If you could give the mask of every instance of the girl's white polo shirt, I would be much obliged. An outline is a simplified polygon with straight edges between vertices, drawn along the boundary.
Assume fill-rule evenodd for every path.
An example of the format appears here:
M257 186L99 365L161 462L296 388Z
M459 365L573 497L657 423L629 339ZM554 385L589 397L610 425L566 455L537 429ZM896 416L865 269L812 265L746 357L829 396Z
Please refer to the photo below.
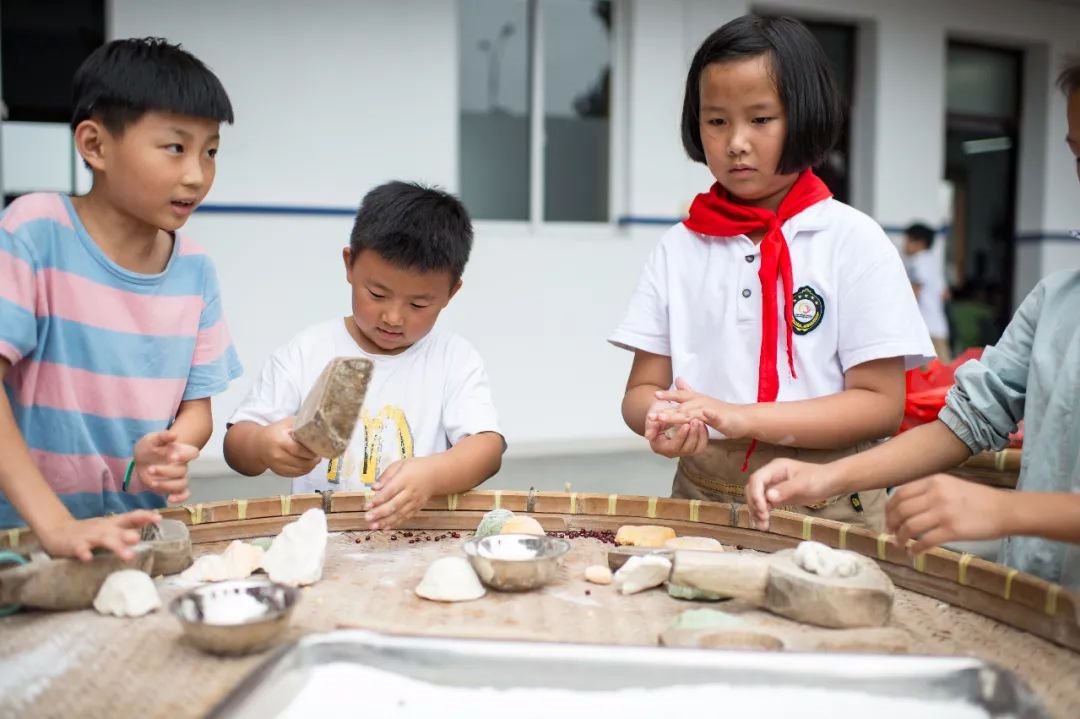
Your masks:
M787 366L782 300L778 312L777 364L780 383L778 401L801 400L843 391L845 371L870 360L903 356L908 370L935 358L933 346L899 254L876 221L855 209L832 199L811 206L782 225L789 246L794 282L794 359L797 378L793 379ZM608 340L617 346L671 357L674 377L683 377L696 391L733 403L756 402L762 321L759 247L745 236L722 238L698 235L679 223L664 235L647 262L624 319ZM784 289L778 277L778 296Z

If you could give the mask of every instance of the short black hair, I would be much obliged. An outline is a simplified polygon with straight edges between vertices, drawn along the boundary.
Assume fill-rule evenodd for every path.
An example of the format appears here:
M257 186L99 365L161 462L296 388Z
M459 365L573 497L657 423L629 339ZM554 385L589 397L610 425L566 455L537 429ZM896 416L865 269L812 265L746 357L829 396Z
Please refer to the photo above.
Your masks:
M913 240L923 242L928 249L932 247L936 233L931 227L923 223L913 223L906 228L904 232L905 236Z
M458 198L439 189L401 181L392 181L374 188L365 195L356 216L350 239L350 248L353 262L363 250L371 249L393 265L420 272L449 271L453 284L461 279L472 248L473 230L469 214Z
M821 45L801 22L789 17L765 17L746 15L729 22L711 34L702 44L693 58L687 77L682 118L682 143L687 154L694 162L705 163L706 159L700 135L700 78L706 67L713 64L766 56L786 115L787 129L783 151L776 171L781 174L791 174L819 164L837 141L843 122L843 108L830 63Z
M234 120L231 102L220 80L205 64L178 45L171 44L162 38L147 37L115 40L103 45L90 54L75 73L73 84L73 103L72 130L85 119L98 118L109 131L117 135L148 112L158 111L211 119L231 124Z
M1064 68L1057 79L1057 84L1066 97L1070 97L1075 93L1080 92L1080 57L1068 60Z

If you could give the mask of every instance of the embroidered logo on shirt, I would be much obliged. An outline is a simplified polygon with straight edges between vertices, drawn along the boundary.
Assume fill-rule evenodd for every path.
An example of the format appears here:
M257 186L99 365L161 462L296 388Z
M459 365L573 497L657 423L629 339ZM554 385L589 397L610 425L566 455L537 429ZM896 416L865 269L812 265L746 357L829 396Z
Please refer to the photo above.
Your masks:
M815 329L821 322L824 316L825 306L823 298L810 286L802 286L793 295L794 304L793 309L793 333L800 335L804 335Z

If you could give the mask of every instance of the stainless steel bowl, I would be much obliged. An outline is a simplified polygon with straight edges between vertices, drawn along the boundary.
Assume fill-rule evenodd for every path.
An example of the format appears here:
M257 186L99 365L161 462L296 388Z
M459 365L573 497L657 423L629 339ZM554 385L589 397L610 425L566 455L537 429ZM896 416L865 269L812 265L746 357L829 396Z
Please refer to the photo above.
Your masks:
M502 591L526 591L544 586L554 578L557 572L560 560L570 549L570 544L567 540L553 537L519 534L507 534L467 540L463 545L467 557L482 582L491 588Z
M269 647L286 631L293 608L299 599L299 589L263 580L234 580L215 583L195 588L176 598L170 605L171 612L178 618L186 636L195 646L209 653L230 655L254 653Z

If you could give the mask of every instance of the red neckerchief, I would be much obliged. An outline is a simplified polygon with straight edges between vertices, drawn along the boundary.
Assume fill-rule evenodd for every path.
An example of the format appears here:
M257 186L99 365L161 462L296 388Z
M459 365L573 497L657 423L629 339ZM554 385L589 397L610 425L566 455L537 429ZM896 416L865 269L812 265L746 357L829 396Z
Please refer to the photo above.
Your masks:
M780 204L777 212L734 202L719 183L714 184L709 192L697 195L690 208L689 216L684 222L685 227L697 233L715 237L731 237L750 234L762 230L766 231L761 243L761 266L758 274L762 290L762 332L759 362L757 402L773 402L778 395L779 383L776 361L778 332L777 323L777 277L782 278L784 295L784 314L786 329L788 365L793 379L795 375L792 340L793 302L793 278L788 245L781 229L784 222L811 206L833 196L828 188L810 169L801 173ZM754 439L747 454L743 472L757 443Z

